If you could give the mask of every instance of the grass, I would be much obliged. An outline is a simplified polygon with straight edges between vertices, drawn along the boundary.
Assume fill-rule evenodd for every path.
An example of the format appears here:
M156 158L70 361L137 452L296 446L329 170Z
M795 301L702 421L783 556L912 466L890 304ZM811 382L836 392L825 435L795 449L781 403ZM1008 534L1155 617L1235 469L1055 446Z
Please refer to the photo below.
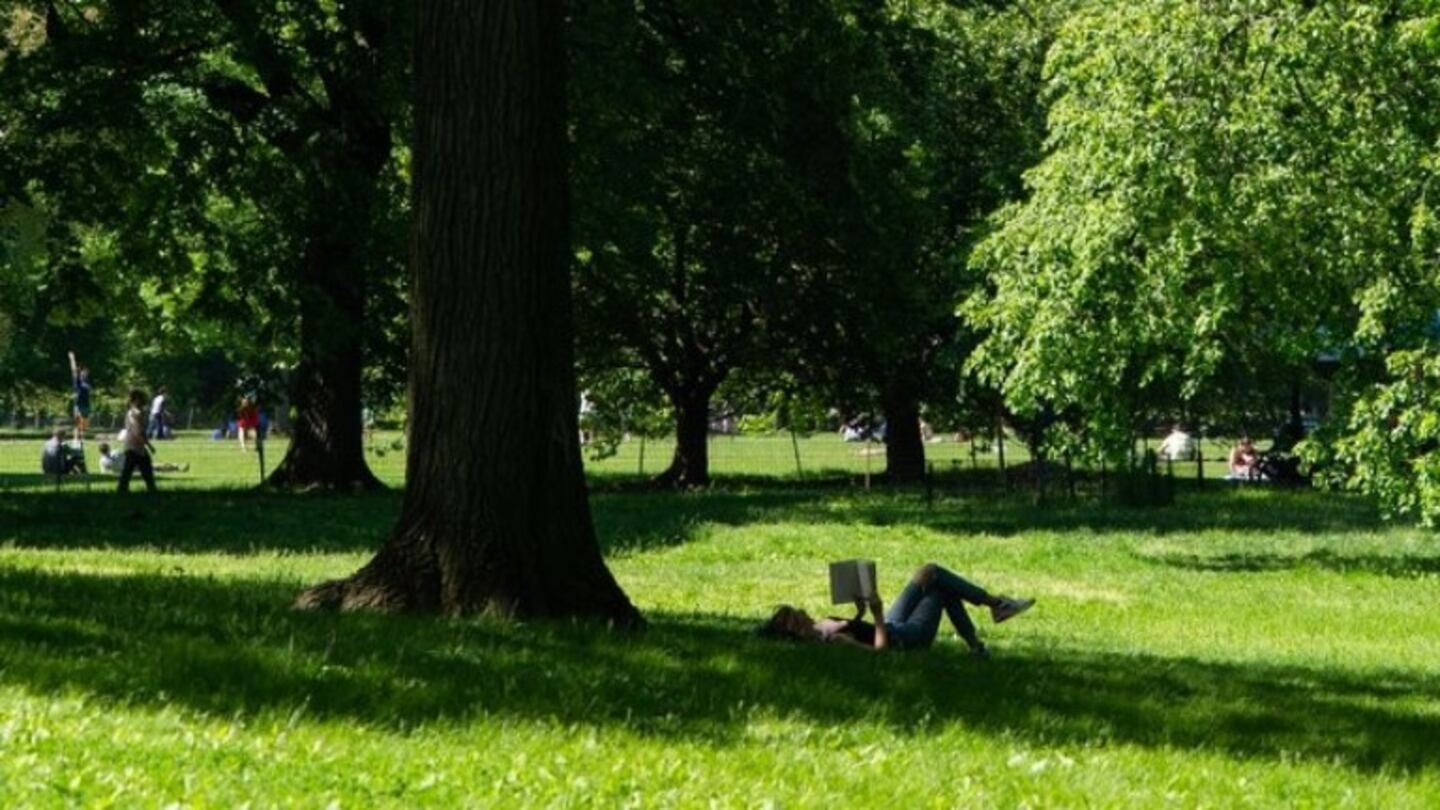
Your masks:
M860 483L868 472L878 477L885 467L883 444L846 443L827 433L792 438L785 434L710 437L710 470L721 478L754 477L792 482L849 480ZM203 431L182 431L177 440L156 443L156 461L190 465L188 472L160 474L161 486L167 489L213 489L219 487L246 487L261 481L260 457L252 450L243 453L234 439L216 441ZM661 472L669 462L675 443L669 439L648 440L632 439L620 444L615 454L599 459L586 452L586 468L593 476L609 481L644 480ZM55 481L39 475L39 457L45 434L12 432L0 434L0 490L55 488ZM939 477L967 475L998 480L998 455L991 446L958 442L948 434L926 445L926 457ZM381 481L398 486L404 482L405 453L401 433L381 430L366 442L366 460ZM1206 440L1203 445L1206 458L1205 475L1210 479L1223 478L1227 471L1228 440ZM265 444L265 469L272 470L285 454L288 439L277 435ZM91 471L97 473L87 484L93 490L113 486L113 477L99 475L95 436L87 447ZM1024 445L1012 437L1005 444L1006 463L1011 466L1031 460ZM1193 479L1196 471L1193 461L1173 464L1173 476L1183 480ZM67 488L85 488L87 482L78 479L64 482Z
M717 436L711 438L710 452L711 470L720 477L761 477L772 480L862 480L867 471L878 477L885 467L884 445L846 443L829 434L798 437L793 443L789 435ZM155 461L189 465L189 471L159 474L162 489L204 489L249 487L261 481L261 460L253 449L243 453L234 439L215 441L202 432L182 432L177 440L155 443ZM591 474L609 482L644 480L663 471L675 447L672 439L623 442L614 455L598 459L587 451L586 464ZM0 490L56 489L56 481L39 474L39 456L45 437L38 433L23 435L12 433L0 437ZM927 446L927 455L937 472L949 475L961 470L996 473L998 462L995 452L970 452L970 443L956 443L952 437ZM366 460L383 482L397 487L404 482L405 451L401 433L380 431L367 443ZM94 475L87 480L76 478L62 482L64 488L100 490L114 487L114 477L100 474L96 436L87 445L89 467ZM272 471L284 456L289 440L279 435L265 443L265 469ZM1006 444L1007 463L1014 464L1029 459L1021 444L1012 440ZM802 462L796 466L797 448Z
M1440 542L1418 530L1382 525L1367 504L1348 498L1257 489L1187 492L1173 509L1128 511L1080 500L1037 509L1018 497L942 495L930 508L917 493L761 486L682 495L603 492L594 498L597 523L616 575L653 623L644 635L613 635L596 626L295 614L285 606L301 585L348 572L363 562L395 514L398 494L295 496L192 488L120 504L108 491L14 489L0 503L0 806L515 806L811 806L843 803L930 806L1435 806L1440 803ZM826 611L824 562L861 553L879 560L883 588L893 596L916 564L936 559L994 588L1040 599L1032 613L998 628L980 622L997 658L972 662L948 630L929 653L890 654L762 641L750 629L778 601Z

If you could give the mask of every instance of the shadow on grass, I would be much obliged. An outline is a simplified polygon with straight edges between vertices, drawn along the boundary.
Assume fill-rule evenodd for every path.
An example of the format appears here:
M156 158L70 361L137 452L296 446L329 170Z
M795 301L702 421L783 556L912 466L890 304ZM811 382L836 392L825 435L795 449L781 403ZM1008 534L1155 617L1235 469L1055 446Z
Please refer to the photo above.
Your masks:
M116 488L115 478L110 478L106 487L106 479L93 475L72 475L57 479L54 475L35 473L0 473L0 493L13 489L39 490L45 492L58 494L102 487L112 491Z
M360 552L377 549L397 517L403 493L392 491L368 493L287 493L256 489L162 491L154 496L135 491L125 498L116 493L111 485L88 492L81 488L11 493L0 501L0 542L24 548L67 549L100 548L156 548L175 553L250 553L260 551L317 552ZM817 492L771 490L759 492L656 493L596 496L593 500L596 529L606 553L641 552L689 542L704 523L737 525L784 518L817 499Z
M957 535L985 533L1008 537L1031 532L1110 531L1161 534L1222 530L1229 531L1326 533L1371 532L1381 523L1373 507L1357 498L1310 492L1241 492L1217 489L1183 496L1175 506L1162 509L1127 509L1089 500L1059 501L1037 506L1024 496L987 493L947 496L941 491L932 502L918 491L739 486L698 492L601 492L592 499L597 530L606 553L643 552L690 542L707 523L729 526L779 522L871 526L912 525ZM155 496L137 492L126 499L99 485L90 493L80 489L14 492L0 499L0 542L28 548L163 548L177 553L279 551L308 552L366 551L379 547L399 510L401 492L291 494L251 489L164 491Z
M958 493L938 491L928 500L923 490L905 489L784 488L768 486L759 488L716 489L695 493L655 492L600 495L595 498L596 520L609 551L645 550L681 544L692 538L695 528L708 523L733 526L769 522L884 526L913 524L943 533L1013 536L1034 532L1119 531L1156 535L1213 531L1269 533L1286 531L1309 534L1371 533L1384 524L1373 504L1352 496L1309 491L1211 489L1183 494L1175 505L1164 508L1125 508L1095 500L1056 500L1036 506L1028 496L996 492Z
M1311 569L1341 573L1364 573L1400 579L1415 579L1440 574L1440 546L1433 555L1398 554L1394 555L1358 555L1342 554L1326 549L1315 550L1304 554L1290 555L1267 553L1232 553L1220 555L1180 554L1151 555L1141 557L1144 561L1190 571L1241 573L1259 573Z
M401 496L393 492L353 494L291 494L252 489L165 491L152 495L138 491L123 497L114 491L114 481L88 492L78 488L57 492L19 492L0 500L0 541L21 547L58 549L155 547L176 553L282 551L361 551L377 547L397 515Z
M38 693L78 691L126 705L177 705L216 716L303 713L395 729L482 716L624 727L641 734L734 743L743 739L753 712L824 725L875 723L917 733L956 723L986 733L1005 733L1040 744L1105 742L1214 751L1236 755L1321 760L1363 770L1415 771L1440 766L1439 681L1402 673L1354 675L1320 669L1264 667L1142 655L1099 654L1075 649L1010 649L992 662L973 662L949 642L928 653L874 655L859 649L759 641L744 619L705 615L653 614L650 632L626 637L581 624L512 626L488 622L300 614L283 609L295 586L274 581L233 581L150 575L125 577L0 570L0 681Z

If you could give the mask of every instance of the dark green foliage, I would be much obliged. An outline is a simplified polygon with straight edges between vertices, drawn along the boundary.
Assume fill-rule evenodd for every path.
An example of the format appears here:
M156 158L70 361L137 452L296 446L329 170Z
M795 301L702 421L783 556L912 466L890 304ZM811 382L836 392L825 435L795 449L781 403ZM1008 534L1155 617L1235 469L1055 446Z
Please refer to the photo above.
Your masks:
M1171 506L1175 499L1175 478L1161 470L1155 452L1147 450L1138 464L1121 470L1113 477L1114 499L1119 505L1132 508L1143 508Z
M99 359L98 343L127 347L117 370L152 378L182 373L188 358L200 367L206 351L221 350L230 363L265 374L295 368L293 395L304 423L311 388L330 388L359 412L359 353L374 359L367 381L373 400L393 399L399 386L394 347L405 336L398 321L407 213L403 150L408 118L409 6L382 2L350 2L341 5L231 2L169 3L118 1L5 11L40 21L27 40L0 59L0 138L29 148L0 150L0 201L33 209L47 228L41 260L56 283L47 285L47 295L64 305L65 320L48 316L82 356ZM101 321L107 333L103 341L80 341L79 327ZM352 355L353 367L337 366L334 357ZM201 390L200 380L181 378L181 386Z

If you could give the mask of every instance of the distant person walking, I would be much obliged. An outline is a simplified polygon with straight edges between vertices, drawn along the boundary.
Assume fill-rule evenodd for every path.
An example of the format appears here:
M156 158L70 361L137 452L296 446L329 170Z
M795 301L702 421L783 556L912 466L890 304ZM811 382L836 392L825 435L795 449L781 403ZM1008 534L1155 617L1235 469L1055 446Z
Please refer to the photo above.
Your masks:
M171 429L168 423L167 400L167 390L165 386L158 386L155 397L151 400L149 416L149 439L164 440Z
M240 448L243 452L248 449L246 444L247 432L256 437L257 443L259 439L260 412L253 395L246 395L241 398L237 412L236 425Z
M151 453L152 449L147 438L146 409L149 399L145 393L138 389L132 389L129 395L128 401L129 407L126 413L123 444L124 454L118 489L122 493L128 493L131 477L138 469L146 485L148 492L154 493L156 489Z
M69 352L68 356L72 373L73 391L74 440L82 443L88 430L91 412L91 396L92 392L88 368L84 365L78 364L74 352Z

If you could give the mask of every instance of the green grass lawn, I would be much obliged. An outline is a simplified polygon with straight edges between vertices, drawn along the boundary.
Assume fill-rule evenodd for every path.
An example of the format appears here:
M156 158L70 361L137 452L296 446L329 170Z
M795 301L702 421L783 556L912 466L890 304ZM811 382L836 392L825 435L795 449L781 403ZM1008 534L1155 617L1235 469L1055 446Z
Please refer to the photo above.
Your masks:
M711 436L709 448L711 471L719 477L758 477L806 482L849 479L859 484L868 472L877 478L885 468L884 445L844 442L831 433L792 438L787 434ZM155 461L189 465L188 472L161 474L163 489L207 489L248 486L261 481L261 460L253 449L243 453L235 439L215 441L202 431L183 431L177 440L157 442ZM621 443L614 454L599 459L588 448L584 456L590 474L608 480L639 480L659 474L669 462L675 444L669 439L648 440L632 439ZM0 434L0 490L54 488L54 481L39 475L39 457L44 438L40 432ZM957 440L949 433L926 445L926 456L938 476L995 474L1000 460L992 445ZM404 482L405 451L401 433L379 430L366 444L366 460L380 479L394 486ZM1229 440L1208 440L1204 442L1206 478L1219 479L1226 475ZM95 476L88 482L91 489L114 487L114 478L99 475L97 448L102 436L97 434L87 445L87 458ZM285 454L289 440L279 435L265 443L265 469L272 470ZM1023 444L1011 437L1004 448L1007 465L1023 464L1031 459ZM1193 461L1173 464L1173 475L1183 480L1194 479L1196 471ZM66 481L66 488L85 488L83 480Z
M790 435L712 436L710 443L711 471L721 477L757 477L805 481L851 479L861 482L868 471L877 478L886 467L883 444L847 443L828 433L790 439ZM160 474L160 486L165 489L208 489L250 486L261 481L261 460L253 448L243 452L235 439L215 441L200 431L188 431L175 440L154 443L156 463L188 464L188 471ZM641 480L657 475L668 465L674 446L673 439L645 440L633 439L622 443L614 454L599 459L588 448L584 456L590 474L611 481ZM0 490L55 489L55 480L39 475L39 458L45 437L33 431L30 435L0 435ZM963 471L997 471L998 455L989 448L977 448L948 436L926 446L927 455L938 474L951 475ZM405 451L401 433L380 430L366 444L366 460L380 480L396 486L404 481ZM99 435L87 443L87 459L93 475L88 481L77 478L62 482L66 489L113 489L116 478L100 474L98 455ZM289 440L279 435L266 442L264 468L272 471L284 456ZM1007 464L1024 463L1029 457L1022 444L1011 440L1005 446ZM1223 475L1223 469L1211 466L1210 475Z
M1437 807L1440 795L1440 543L1419 530L1383 526L1362 502L1332 496L1214 488L1162 511L1126 511L1082 501L1037 509L1018 497L940 497L931 509L918 494L763 486L688 495L603 492L595 497L597 521L616 575L652 622L644 635L612 635L599 627L292 613L286 605L300 586L356 569L393 520L398 495L294 496L193 488L121 503L108 491L13 489L0 497L0 806L647 806L1288 806ZM1001 591L1038 597L1036 610L999 628L980 622L995 660L973 662L946 628L932 652L888 654L757 640L750 630L779 601L826 611L825 561L859 554L876 558L891 597L916 565L935 559Z

